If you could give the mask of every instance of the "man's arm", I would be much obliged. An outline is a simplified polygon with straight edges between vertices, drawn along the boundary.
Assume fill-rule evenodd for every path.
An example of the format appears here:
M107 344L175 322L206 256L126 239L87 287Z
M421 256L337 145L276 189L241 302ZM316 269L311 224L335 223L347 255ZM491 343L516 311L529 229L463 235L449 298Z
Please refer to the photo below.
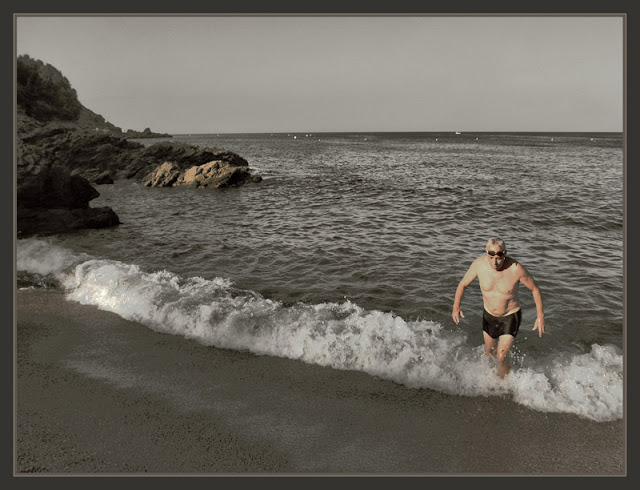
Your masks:
M533 278L521 264L520 266L523 271L519 281L530 290L531 290L536 307L537 317L532 330L538 329L539 333L539 337L541 337L545 330L544 316L541 292Z
M454 301L452 312L452 317L455 323L459 324L460 317L464 318L464 314L460 308L460 304L464 293L464 289L477 277L477 260L472 263L470 267L458 285L457 289L455 294Z

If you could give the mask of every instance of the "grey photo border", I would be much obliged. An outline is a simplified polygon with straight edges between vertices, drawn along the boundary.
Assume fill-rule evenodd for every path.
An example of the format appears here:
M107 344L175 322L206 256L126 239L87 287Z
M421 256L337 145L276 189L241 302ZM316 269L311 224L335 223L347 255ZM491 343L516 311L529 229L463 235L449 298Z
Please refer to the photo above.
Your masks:
M5 347L14 346L10 356L5 356L5 373L7 385L12 386L12 398L11 459L12 469L6 473L16 478L15 453L15 331L16 327L15 298L16 229L15 214L15 92L14 88L15 58L15 16L40 14L47 15L159 15L170 16L193 15L248 15L257 16L280 15L294 16L309 15L366 15L443 16L458 15L481 16L493 15L510 16L532 15L559 16L621 16L624 20L624 120L623 129L624 161L624 245L623 249L624 271L624 384L626 444L625 451L625 477L629 477L632 469L629 464L629 434L632 427L628 418L630 397L629 388L630 369L627 352L632 334L628 329L628 301L630 288L635 287L628 282L629 274L629 209L635 209L628 199L634 199L634 194L628 195L629 183L638 170L627 166L632 143L629 137L632 126L629 116L629 100L627 92L629 80L634 79L629 50L631 33L628 29L631 7L629 2L607 2L606 8L589 9L585 3L584 11L563 7L564 2L536 2L535 7L524 5L515 5L511 2L491 2L488 6L469 2L456 4L454 10L450 5L430 6L428 11L422 11L428 5L407 5L397 1L385 6L383 2L347 6L344 2L324 2L316 6L281 1L262 4L256 1L236 1L224 0L213 5L202 2L184 2L178 3L160 2L146 8L135 8L130 3L114 1L97 11L96 4L89 6L78 1L51 4L43 1L24 1L10 7L10 14L4 17L13 24L4 33L12 38L5 43L6 49L11 49L12 67L11 78L8 82L13 96L9 107L3 113L7 115L12 114L12 141L5 148L12 148L11 165L5 165L4 171L12 175L2 180L12 183L12 191L3 193L6 199L12 198L11 204L3 207L10 215L12 226L12 281L11 290L2 296L7 301L10 296L13 304L4 310L12 312L13 330L6 329ZM452 476L475 477L534 476L527 474L522 475L482 474L407 474L368 474L358 475L330 474L281 474L141 474L137 476L158 477L176 476L187 477L247 477L270 478L275 477L365 477L369 478L390 477L445 477ZM104 476L135 477L135 474L117 474L91 475L56 475L61 476ZM32 475L39 479L49 475ZM557 477L559 475L534 475ZM420 484L420 480L412 480L416 484Z

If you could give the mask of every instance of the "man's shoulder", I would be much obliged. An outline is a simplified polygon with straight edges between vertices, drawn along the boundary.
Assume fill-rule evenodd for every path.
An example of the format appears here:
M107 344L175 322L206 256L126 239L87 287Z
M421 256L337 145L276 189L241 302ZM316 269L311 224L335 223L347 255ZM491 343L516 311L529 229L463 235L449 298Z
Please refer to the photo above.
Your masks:
M508 266L508 268L512 269L515 272L520 274L524 272L525 270L521 263L517 261L517 260L510 257L508 259L510 262Z

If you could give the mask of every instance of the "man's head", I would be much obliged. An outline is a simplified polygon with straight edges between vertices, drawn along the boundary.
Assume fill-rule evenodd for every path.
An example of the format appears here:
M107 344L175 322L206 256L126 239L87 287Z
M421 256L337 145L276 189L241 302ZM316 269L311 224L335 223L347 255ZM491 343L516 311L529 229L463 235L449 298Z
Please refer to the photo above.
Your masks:
M487 243L486 247L487 255L489 262L491 266L494 270L500 270L503 265L505 261L507 252L505 244L503 240L497 237L492 237Z

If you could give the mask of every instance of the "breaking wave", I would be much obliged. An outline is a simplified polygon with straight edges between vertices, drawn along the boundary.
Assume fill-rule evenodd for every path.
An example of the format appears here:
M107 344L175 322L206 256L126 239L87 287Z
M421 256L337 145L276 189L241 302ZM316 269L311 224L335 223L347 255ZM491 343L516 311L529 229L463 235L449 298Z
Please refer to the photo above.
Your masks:
M350 301L314 304L300 303L287 305L264 297L254 291L237 289L227 278L209 280L198 277L185 278L168 271L144 271L139 266L112 260L92 258L36 238L19 241L17 263L18 271L52 277L66 290L68 299L109 311L160 332L182 336L209 346L252 352L256 354L289 358L338 369L362 371L413 388L426 388L463 396L510 396L518 403L539 411L571 413L597 421L610 421L623 417L623 355L617 346L592 344L590 351L582 354L552 353L531 363L525 355L514 353L512 373L504 380L497 378L494 359L481 355L484 347L470 344L464 331L444 328L440 323L426 320L406 320L392 313L364 309Z

